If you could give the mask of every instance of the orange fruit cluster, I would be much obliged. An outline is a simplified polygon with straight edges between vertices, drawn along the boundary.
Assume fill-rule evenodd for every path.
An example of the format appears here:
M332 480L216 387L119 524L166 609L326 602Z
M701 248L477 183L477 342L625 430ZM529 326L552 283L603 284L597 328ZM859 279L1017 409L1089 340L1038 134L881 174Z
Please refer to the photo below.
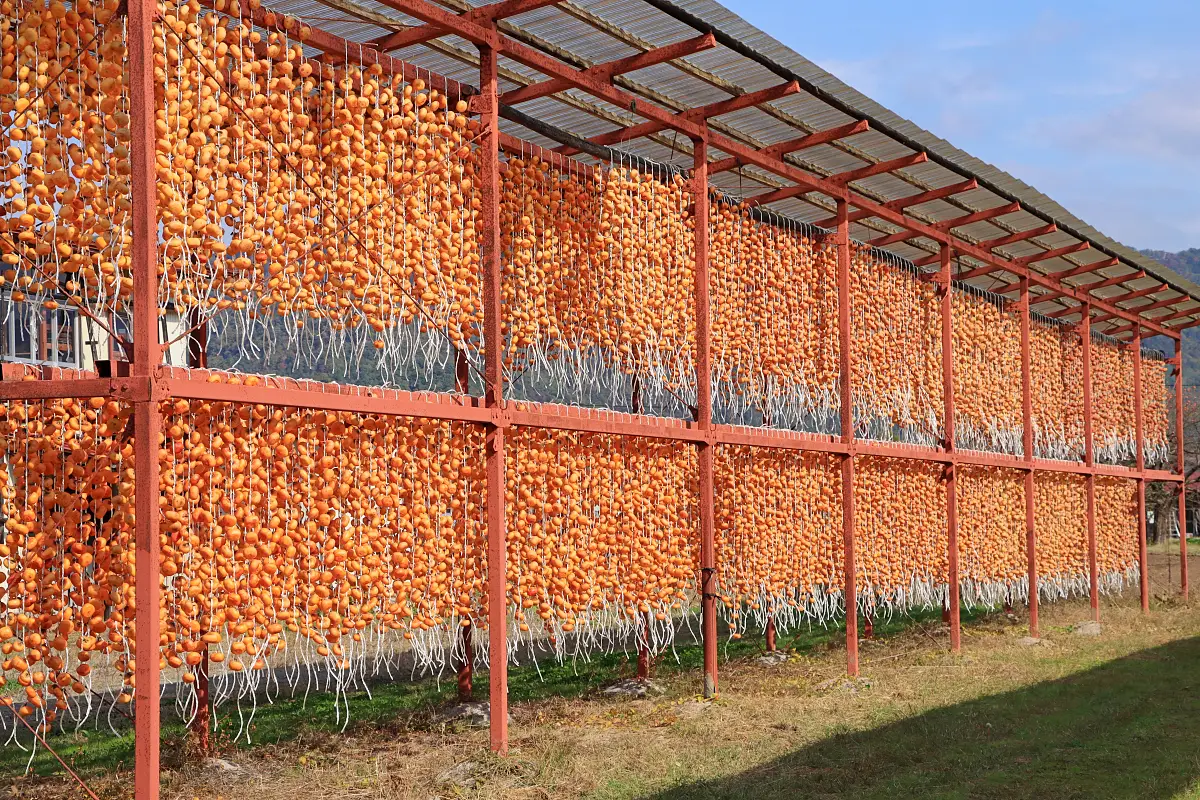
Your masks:
M229 671L257 670L284 647L349 670L377 635L394 631L436 658L449 630L470 619L486 627L485 542L481 429L458 423L178 400L166 402L159 451L161 478L162 667L184 669L183 680L190 683L203 651ZM3 455L15 478L3 491L6 532L0 563L9 576L8 603L0 622L5 664L33 694L86 690L93 655L104 655L131 688L134 670L133 446L128 406L95 398L14 404L2 408Z
M1083 384L1083 355L1082 340L1078 333L1069 327L1034 321L1030 327L1030 365L1034 453L1035 457L1082 460L1084 449Z
M235 17L202 10L198 0L167 3L154 27L156 96L154 161L160 233L159 259L160 302L185 318L203 320L269 348L281 329L317 348L335 341L361 350L382 349L384 378L396 379L399 359L411 366L413 338L436 330L458 348L477 348L482 309L478 245L476 167L479 120L466 116L466 101L447 97L438 85L383 75L380 66L334 66L305 58L302 45L281 31L257 31ZM59 292L102 319L122 311L130 296L130 136L123 25L113 2L64 4L6 0L0 94L6 132L0 146L0 192L5 198L0 244L5 284L50 306Z
M716 554L721 600L735 636L739 636L752 621L762 628L770 616L781 630L785 631L803 618L825 621L841 611L843 552L839 458L827 454L723 445L717 449L715 463L715 516Z
M1139 577L1139 537L1136 481L1111 477L1097 477L1095 483L1097 565L1101 592L1119 591L1128 583L1137 584Z
M127 50L118 0L73 3L8 0L0 3L0 200L0 286L18 301L29 299L55 310L63 294L77 305L85 302L101 316L117 307L130 292L130 133L127 95L122 69Z
M998 605L1027 597L1028 583L1024 475L1017 471L962 465L957 471L956 484L957 495L959 568L961 596L964 605Z
M855 494L855 553L860 607L869 612L877 608L901 610L940 605L948 572L948 552L946 518L946 492L941 465L913 460L868 457L857 459Z
M501 211L501 234L505 265L502 284L506 366L512 373L517 397L624 406L630 394L630 377L638 379L646 412L678 414L683 409L680 398L694 397L695 329L693 232L686 181L679 175L618 164L567 172L551 165L533 148L525 156L510 156L504 163ZM601 393L599 397L580 397L568 393L582 371ZM526 371L553 379L540 382L550 397L530 397L535 380L514 377Z
M1142 373L1143 427L1147 466L1166 467L1170 452L1170 442L1172 438L1170 404L1173 400L1167 385L1168 365L1163 359L1143 357L1141 367Z
M641 635L644 624L653 630L648 643L656 650L668 645L675 620L691 605L698 579L697 471L695 449L679 443L574 432L517 428L506 444L508 580L509 605L516 617L517 638L549 642L561 656L572 631L575 650L586 650L623 632Z
M1092 349L1092 395L1094 450L1096 461L1114 463L1133 458L1136 446L1133 378L1134 374L1132 353L1129 349L1113 347L1106 342L1097 342L1094 338Z
M746 207L715 197L711 209L710 229L711 296L714 414L719 421L797 429L812 425L810 418L836 420L838 405L838 339L836 250L829 244L815 241L812 233L784 219L772 224L752 217Z
M1049 600L1088 594L1087 496L1085 479L1081 476L1064 473L1037 472L1034 480L1036 549L1039 595Z
M1017 315L1003 310L986 297L965 291L953 291L953 336L955 407L955 434L958 445L965 449L985 450L1021 454L1023 424L1020 322Z
M886 261L866 247L854 246L851 255L851 303L853 352L852 387L856 433L863 437L886 440L899 439L915 443L934 444L940 435L943 415L939 300L934 285L919 281L912 271Z

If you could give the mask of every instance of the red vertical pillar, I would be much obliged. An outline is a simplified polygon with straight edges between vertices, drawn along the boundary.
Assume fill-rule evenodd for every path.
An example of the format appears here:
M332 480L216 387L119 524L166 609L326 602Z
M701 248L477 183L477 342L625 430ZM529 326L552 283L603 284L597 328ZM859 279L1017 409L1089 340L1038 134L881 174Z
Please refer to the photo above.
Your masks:
M199 753L206 755L211 751L211 706L208 645L204 644L200 651L201 660L195 669L195 686L197 709L191 725L191 731L195 738L195 746ZM202 369L207 367L207 324L201 320L198 309L189 314L188 324L193 329L188 338L188 367L194 369Z
M460 703L466 703L472 699L473 689L473 633L471 620L462 620L460 638L463 649L463 655L457 671L457 698ZM455 349L455 391L463 395L469 394L469 363L464 350Z
M697 369L697 424L707 435L711 430L712 409L711 394L711 363L709 225L708 145L705 137L694 139L694 161L692 190L694 205L695 282ZM701 553L702 632L704 656L704 696L715 697L718 690L716 598L714 460L713 443L708 439L698 444L700 537Z
M942 244L940 249L941 333L944 422L944 447L951 460L946 469L947 544L948 550L948 605L951 646L954 653L961 651L961 626L957 496L956 489L957 476L955 458L955 417L953 351L953 321L951 249L947 244Z
M1149 612L1149 581L1147 547L1144 438L1144 418L1142 380L1142 348L1141 327L1135 323L1132 345L1133 349L1133 364L1135 431L1137 481L1138 547L1141 606L1144 613Z
M853 677L859 674L858 651L858 622L855 547L855 476L852 377L852 346L850 276L850 250L848 208L846 201L838 199L837 204L837 224L835 238L838 268L839 379L841 439L847 450L841 465L843 534L844 546L844 592L846 617L847 673Z
M1083 342L1083 383L1084 407L1085 465L1088 471L1086 476L1087 536L1090 602L1094 619L1099 621L1099 602L1095 515L1095 476L1093 412L1091 370L1092 342L1090 323L1090 303L1083 303L1080 327Z
M1023 437L1023 455L1026 467L1024 474L1026 547L1028 584L1029 633L1034 639L1039 637L1038 610L1038 580L1035 519L1035 489L1033 463L1032 383L1031 360L1031 313L1028 277L1022 277L1020 283L1020 305Z
M160 467L158 458L161 415L152 388L161 360L158 319L156 175L155 168L155 108L153 64L153 25L157 7L152 0L129 0L127 18L131 160L133 316L134 343L131 375L138 380L138 399L134 402L135 460L135 674L135 800L158 800L160 785L160 600L161 592L159 526Z
M1186 603L1189 595L1187 553L1187 527L1186 508L1187 486L1184 479L1185 467L1183 395L1182 352L1181 334L1176 336L1174 349L1175 371L1175 430L1177 447L1176 460L1176 471L1180 478L1178 505L1178 521L1180 537L1180 570L1181 592Z
M490 748L503 755L508 751L506 596L507 592L505 510L504 506L506 489L504 456L505 430L502 420L503 402L500 213L500 202L497 52L489 46L480 45L480 93L477 102L483 128L481 140L481 217L480 222L484 304L485 404L496 415L487 430L485 447L486 469L487 558L489 599L488 614L490 662Z

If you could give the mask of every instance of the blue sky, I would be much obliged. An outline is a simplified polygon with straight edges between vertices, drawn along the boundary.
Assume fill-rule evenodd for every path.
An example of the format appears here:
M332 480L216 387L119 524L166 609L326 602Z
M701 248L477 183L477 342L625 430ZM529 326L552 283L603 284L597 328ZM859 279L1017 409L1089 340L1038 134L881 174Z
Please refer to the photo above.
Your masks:
M1085 0L978 2L863 0L841 7L791 0L725 0L728 7L868 96L968 152L1023 179L1104 232L1129 246L1174 251L1200 246L1200 0ZM796 2L801 13L779 13Z

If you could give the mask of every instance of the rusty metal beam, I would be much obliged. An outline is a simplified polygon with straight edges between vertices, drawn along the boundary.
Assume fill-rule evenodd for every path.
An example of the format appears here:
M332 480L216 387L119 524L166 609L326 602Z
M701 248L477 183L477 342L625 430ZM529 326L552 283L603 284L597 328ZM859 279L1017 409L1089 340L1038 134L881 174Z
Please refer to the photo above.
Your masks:
M1019 203L1014 202L989 209L979 211L955 218L935 223L934 227L944 231L991 219L1020 211L1021 207Z
M1056 232L1057 228L1053 223L1035 228L1017 232L1001 237L977 242L976 247L986 251L999 247L1005 246Z
M1011 259L1012 263L1024 266L1072 254L1090 249L1090 243L1086 241L1082 241L1074 244L1061 247L1045 251L1039 254Z
M774 101L799 92L799 85L794 82L789 82L685 111L677 115L681 120L702 121ZM591 137L589 141L593 144L606 146L620 143L651 135L669 129L669 125L657 120L652 120ZM579 151L569 147L563 147L556 150L563 155L573 155Z
M852 136L869 130L869 125L864 120L813 133L802 137L771 145L760 150L765 155L780 158L787 154ZM738 158L727 158L712 162L709 168L710 175L741 167L742 163Z
M481 25L487 25L498 20L555 4L561 0L503 0L503 1L475 8L461 15L462 21ZM432 40L456 32L453 26L427 24L399 31L369 44L376 49L385 53Z
M911 155L869 165L848 171L827 176L826 180L843 185L899 169L927 162L929 156L923 151Z
M1111 268L1120 265L1119 259L1113 258L1084 265L1077 266L1071 269L1047 274L1061 281L1084 274L1096 272L1101 269Z
M715 40L709 33L701 36L612 61L592 66L580 73L603 81L610 81L613 76L632 72L651 66L707 50L715 46ZM514 105L558 93L573 87L567 80L555 78L512 90L500 96L500 102L505 105Z

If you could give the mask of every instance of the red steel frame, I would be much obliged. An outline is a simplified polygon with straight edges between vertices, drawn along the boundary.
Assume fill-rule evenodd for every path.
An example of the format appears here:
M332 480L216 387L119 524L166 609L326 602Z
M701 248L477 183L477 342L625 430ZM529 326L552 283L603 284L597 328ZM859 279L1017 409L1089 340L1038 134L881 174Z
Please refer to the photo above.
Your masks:
M595 76L560 63L499 35L496 20L545 4L544 0L513 0L461 18L421 0L384 0L385 4L475 43L480 52L480 89L470 105L483 121L481 195L485 342L501 342L501 255L499 237L499 153L508 138L499 132L498 55L515 59L550 77L646 116L645 128L675 128L694 142L695 286L697 345L697 414L694 422L534 403L505 404L500 347L486 347L483 400L378 389L313 388L298 381L268 380L257 386L210 383L199 374L162 368L158 332L156 226L153 113L152 1L130 0L128 7L133 213L134 349L129 378L87 378L0 382L0 399L13 400L106 396L133 402L135 427L137 589L135 645L137 710L135 798L157 800L159 793L159 596L157 488L159 469L155 443L162 423L158 402L171 396L458 420L486 427L488 573L505 575L504 448L507 428L518 425L658 438L697 446L705 695L718 692L713 460L717 443L836 453L841 456L847 673L858 675L855 539L855 457L874 455L939 462L945 466L952 648L960 649L956 495L957 465L968 464L1023 470L1025 477L1030 633L1038 636L1034 472L1053 471L1084 475L1088 483L1089 574L1093 609L1097 609L1094 488L1096 474L1123 477L1137 481L1142 605L1149 608L1145 542L1145 481L1183 482L1184 452L1180 445L1174 472L1144 468L1140 348L1142 329L1174 339L1176 437L1183 442L1181 333L1146 319L1030 269L1028 259L1007 260L950 234L950 226L928 225L905 216L902 209L922 201L908 198L883 204L860 197L847 187L846 175L821 180L780 160L786 147L756 151L709 131L703 116L675 115L633 99ZM717 168L728 169L730 160L761 167L835 199L838 273L839 378L841 433L838 437L713 424L712 417L708 231L710 144L728 155ZM939 243L945 439L941 449L856 440L853 422L849 223L867 216L875 216ZM954 439L951 274L951 251L1016 275L1020 286L1023 432L1023 456L957 451ZM1030 287L1034 283L1081 303L1084 350L1085 459L1082 464L1033 457L1030 339ZM1092 309L1130 321L1134 344L1137 463L1135 469L1095 464L1092 438L1090 317ZM508 751L505 581L489 581L491 747L500 753ZM412 66L362 47L363 60L409 76ZM341 40L314 27L307 43L329 52L342 48ZM1186 535L1180 535L1181 589L1187 595ZM1182 534L1186 528L1185 494L1181 489L1178 510ZM968 189L970 182L927 193L930 197ZM464 97L476 91L455 83L453 91ZM261 27L266 8L250 13Z

